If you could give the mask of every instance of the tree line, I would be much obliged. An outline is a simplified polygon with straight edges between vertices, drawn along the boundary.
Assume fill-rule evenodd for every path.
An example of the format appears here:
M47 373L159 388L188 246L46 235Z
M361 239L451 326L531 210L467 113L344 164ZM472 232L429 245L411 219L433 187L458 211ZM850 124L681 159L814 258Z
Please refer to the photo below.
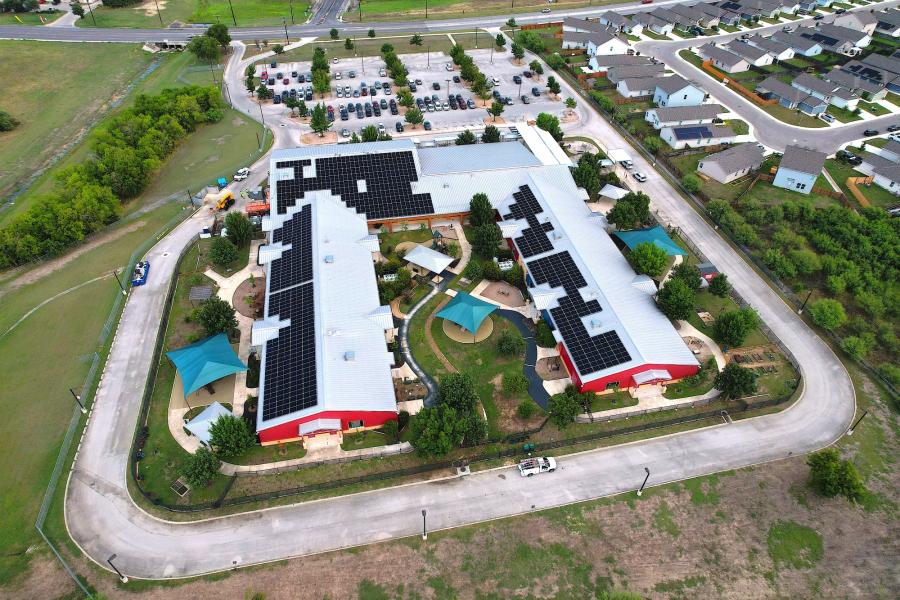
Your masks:
M44 257L58 255L87 236L118 219L122 203L139 195L147 186L164 161L184 138L202 124L220 121L223 115L223 104L219 91L212 87L192 86L167 90L156 96L139 95L133 108L124 110L95 135L91 145L92 155L88 160L64 169L57 175L54 189L0 230L0 269L16 266Z

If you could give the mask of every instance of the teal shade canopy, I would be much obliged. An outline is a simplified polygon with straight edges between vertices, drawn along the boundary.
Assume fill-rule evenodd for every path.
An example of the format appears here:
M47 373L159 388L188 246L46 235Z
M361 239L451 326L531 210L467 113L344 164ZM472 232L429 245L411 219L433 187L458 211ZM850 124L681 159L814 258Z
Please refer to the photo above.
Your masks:
M232 374L247 370L247 366L237 356L224 332L185 347L167 352L167 356L174 364L181 377L185 396L189 395L206 385Z

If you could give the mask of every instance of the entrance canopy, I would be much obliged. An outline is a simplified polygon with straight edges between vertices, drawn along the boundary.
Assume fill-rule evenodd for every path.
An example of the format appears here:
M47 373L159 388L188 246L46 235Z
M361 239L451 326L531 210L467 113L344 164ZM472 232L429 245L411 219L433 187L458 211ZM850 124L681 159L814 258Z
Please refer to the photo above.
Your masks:
M206 385L232 374L247 370L247 366L238 358L231 346L225 334L222 333L182 348L168 352L167 355L173 363L181 376L185 397Z
M636 246L642 243L647 242L651 243L664 250L670 256L680 255L686 257L688 253L676 244L668 235L662 226L657 225L653 228L629 231L619 231L614 233L628 248L633 250Z
M476 333L484 319L498 307L476 298L461 290L451 300L436 316L454 322L472 333Z

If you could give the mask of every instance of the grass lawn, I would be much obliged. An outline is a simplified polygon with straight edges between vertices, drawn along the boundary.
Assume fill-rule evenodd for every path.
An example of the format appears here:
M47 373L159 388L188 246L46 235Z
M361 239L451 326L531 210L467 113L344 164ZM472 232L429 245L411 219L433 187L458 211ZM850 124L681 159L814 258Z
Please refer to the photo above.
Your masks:
M719 28L721 30L730 33L732 33L740 31L740 26L720 25Z
M432 231L426 227L425 229L420 228L404 231L387 232L386 230L379 234L379 243L382 253L386 254L393 254L393 250L399 244L403 242L412 242L421 243L432 239ZM392 248L391 252L387 252L388 245Z
M679 38L688 39L697 38L696 34L695 34L677 29L673 29L672 33Z
M865 175L857 171L849 164L833 159L828 159L825 164L825 168L842 189L850 201L855 203L855 198L850 192L846 184L848 177L861 177ZM858 188L872 205L884 208L893 205L897 203L897 197L886 190L874 184L870 186L858 186Z
M532 13L548 5L545 0L518 0L513 4L506 0L428 0L428 19L443 19L513 14L527 12ZM362 21L405 21L425 19L425 3L418 0L366 0L362 6ZM594 6L622 3L623 0L557 0L553 5L554 11ZM350 10L343 15L344 22L360 22L360 14L358 10Z
M837 107L833 105L829 105L826 112L832 115L840 122L845 123L861 120L861 117L846 109Z
M160 3L160 13L163 25L169 27L173 22L210 24L220 22L233 26L232 15L228 0L169 0ZM231 3L238 27L252 26L281 25L284 19L291 23L291 0L239 0ZM160 28L160 18L157 14L155 8L148 9L140 4L122 8L109 8L101 6L93 9L97 27ZM301 25L306 19L305 13L310 3L303 0L296 0L293 4L294 22ZM77 22L78 27L94 27L94 22L89 13Z
M0 13L0 25L35 25L40 26L46 24L52 23L64 14L62 11L56 12L45 11L40 13L31 12L23 13ZM44 21L42 22L40 17L43 17Z
M627 392L621 391L607 394L595 394L591 404L591 412L598 412L620 408L635 406L638 404L638 399L630 396Z
M648 29L643 29L642 34L655 40L670 40L673 39L663 34L658 34Z
M385 434L375 431L369 430L352 433L345 433L343 436L343 442L340 447L345 451L384 446L391 442Z
M744 191L749 183L749 178L744 177L732 183L722 184L713 180L706 181L702 181L702 188L705 194L713 199L722 199L730 202L737 198L738 195ZM698 165L701 160L709 154L704 153L697 153L699 154L686 155L669 159L675 165L682 174L695 173Z
M246 246L238 248L238 256L236 260L225 266L219 266L210 263L213 270L219 275L227 277L239 271L248 265L249 259L250 244L248 243ZM201 261L205 261L214 238L211 238L200 241Z
M765 206L780 204L787 200L797 199L801 194L782 188L773 185L767 182L759 181L747 194L744 198L751 198L755 199ZM816 208L823 208L829 206L840 206L840 200L812 192L806 196L813 204ZM827 189L831 189L831 185L826 185Z
M6 374L0 404L6 417L0 425L3 450L0 454L0 503L5 517L0 523L0 544L5 550L0 560L0 584L27 565L29 557L24 551L39 539L33 524L71 414L68 388L81 386L90 366L88 355L97 350L97 340L119 290L114 279L108 277L74 290L45 304L0 340L0 360L15 367ZM94 278L110 274L113 269L124 265L135 248L149 238L181 211L180 206L167 205L135 220L115 225L108 230L120 236L72 260L66 267L29 285L14 288L16 281L11 277L0 282L0 336L37 305ZM47 343L48 332L52 332L53 343Z
M879 44L894 48L900 47L900 40L899 40L881 35L875 35L872 39L872 43Z
M801 127L815 128L828 127L827 123L818 118L807 115L798 111L786 108L780 105L774 105L770 106L762 106L761 108L774 117L784 122Z
M702 395L708 392L712 389L715 376L717 372L716 364L714 359L710 359L706 364L701 365L700 371L697 375L685 378L678 382L668 385L664 397L671 399L676 399L685 398Z
M432 288L427 284L419 283L411 292L408 300L402 300L399 307L402 312L406 313L417 303L429 293Z
M885 100L895 105L896 106L900 106L900 95L889 91L886 95Z
M150 64L152 57L141 51L138 45L114 44L78 44L20 41L0 41L0 75L7 83L0 101L0 106L22 123L15 130L0 134L0 195L4 199L74 141L83 129L90 126L108 110L110 101ZM54 75L48 77L25 75L33 70L35 57L40 57L41 69ZM0 211L0 225L12 213L27 207L28 203L20 199L14 211Z
M858 104L861 109L866 111L876 116L880 116L885 115L890 113L890 111L878 103L867 102L861 99Z

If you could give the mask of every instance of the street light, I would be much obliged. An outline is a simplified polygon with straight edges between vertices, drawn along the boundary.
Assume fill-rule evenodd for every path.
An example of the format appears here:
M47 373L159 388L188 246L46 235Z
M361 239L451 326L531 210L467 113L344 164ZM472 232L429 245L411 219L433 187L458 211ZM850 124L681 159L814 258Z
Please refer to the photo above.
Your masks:
M426 509L422 509L423 525L423 530L422 537L423 541L428 539L427 538L426 520L426 516L427 512Z
M638 491L637 492L637 496L641 496L644 488L649 478L650 473L649 468L645 467L646 476Z
M118 283L120 288L123 295L127 295L127 292L121 281L118 276L118 271L114 269L113 273Z
M866 409L856 422L851 426L847 432L847 435L850 436L852 435L855 429L862 420L868 413L869 412Z
M117 554L112 554L107 561L108 563L116 573L119 577L120 581L124 584L129 582L128 577L123 574L113 563L112 561L117 558Z
M87 413L87 409L81 401L80 396L76 394L74 390L70 387L69 390L76 402L79 406L81 411L83 414Z
M237 25L235 15L232 4L232 0L228 0L229 6L233 21L234 26L236 27Z
M96 22L93 11L92 10L92 4L91 4L93 0L87 0L88 7L92 20L94 26L97 27Z
M286 44L290 44L289 40L288 31L286 24L286 20L287 19L283 18L283 23L285 34Z
M813 291L810 291L807 296L806 298L798 310L798 315L802 315L804 309L807 302L811 296L812 292Z
M450 100L450 85L452 80L449 78L445 80L447 85L448 101Z
M290 0L290 11L292 23L293 26L295 24L295 20L293 8L293 0ZM231 0L229 0L230 4Z

